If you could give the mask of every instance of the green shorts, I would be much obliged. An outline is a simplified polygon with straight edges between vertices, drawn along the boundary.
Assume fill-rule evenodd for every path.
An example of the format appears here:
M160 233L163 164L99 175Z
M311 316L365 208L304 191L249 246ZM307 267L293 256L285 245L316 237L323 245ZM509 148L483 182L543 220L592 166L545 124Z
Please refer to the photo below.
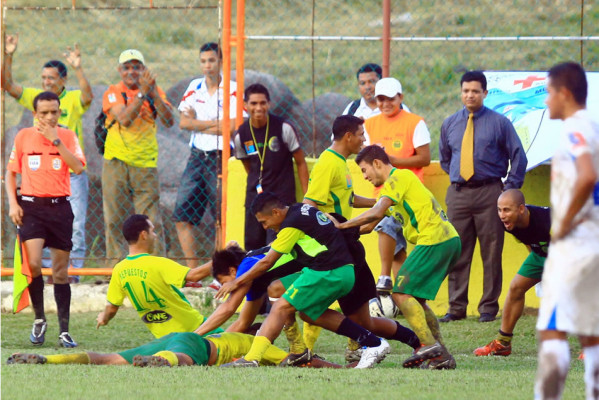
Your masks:
M345 295L353 288L355 280L354 267L350 264L332 270L326 271L317 271L307 268L303 268L302 272L287 289L283 296L295 309L306 314L310 319L315 320L319 318L335 300Z
M546 258L539 255L531 251L519 269L518 274L525 277L533 279L541 280L542 278L543 271Z
M461 253L461 241L459 237L456 237L435 245L417 245L408 256L399 271L396 278L393 292L411 295L415 297L430 300L434 300L439 289L443 281L448 274L459 257Z
M179 332L177 333L172 333L138 347L123 351L118 353L129 363L133 364L133 357L137 355L142 355L149 356L161 351L169 351L183 353L191 357L195 364L200 365L207 365L210 355L210 345L208 341L201 336L191 332Z

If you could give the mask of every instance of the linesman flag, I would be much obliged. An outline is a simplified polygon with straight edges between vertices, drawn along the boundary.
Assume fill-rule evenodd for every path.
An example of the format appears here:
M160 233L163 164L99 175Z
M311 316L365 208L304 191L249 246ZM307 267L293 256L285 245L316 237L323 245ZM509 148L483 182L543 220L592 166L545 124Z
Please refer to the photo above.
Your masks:
M29 292L28 287L32 280L32 272L28 260L26 250L21 240L19 228L17 226L17 235L15 243L13 276L13 313L17 313L30 305Z

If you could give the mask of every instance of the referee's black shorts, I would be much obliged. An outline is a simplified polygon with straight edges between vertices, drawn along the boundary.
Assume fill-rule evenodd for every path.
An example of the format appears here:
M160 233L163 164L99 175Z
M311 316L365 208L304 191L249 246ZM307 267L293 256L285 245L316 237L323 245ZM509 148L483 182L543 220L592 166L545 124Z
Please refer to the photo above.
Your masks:
M27 201L18 201L23 210L22 226L20 227L21 239L23 242L31 239L45 239L44 247L54 248L70 252L72 248L72 235L73 215L70 203L67 201L57 204L48 205L44 204L38 204Z

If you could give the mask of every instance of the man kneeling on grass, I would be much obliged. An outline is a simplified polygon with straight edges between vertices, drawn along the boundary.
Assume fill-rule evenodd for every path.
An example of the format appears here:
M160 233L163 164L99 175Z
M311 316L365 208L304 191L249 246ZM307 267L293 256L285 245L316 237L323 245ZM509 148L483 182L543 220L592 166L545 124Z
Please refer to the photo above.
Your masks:
M381 219L386 215L396 218L403 227L405 238L416 246L407 257L396 277L392 297L422 344L402 365L406 368L416 368L427 362L430 369L453 369L456 365L455 360L444 346L436 316L426 303L427 299L431 300L435 298L441 284L462 252L460 238L431 192L426 188L411 170L394 168L383 148L377 145L370 145L361 150L355 159L365 178L376 186L383 186L375 206L357 217L342 223L333 218L336 227L343 229L370 224Z
M170 334L135 348L116 353L100 353L90 352L70 354L59 354L47 355L15 353L8 358L7 364L83 364L106 365L126 365L131 364L138 367L183 366L199 365L204 366L218 366L243 356L251 347L254 337L246 334L229 332L202 337L192 332L183 332ZM288 357L288 353L273 345L269 345L261 361L262 365L280 365ZM320 368L342 368L337 364L332 363L319 359L313 359L309 364L297 366Z

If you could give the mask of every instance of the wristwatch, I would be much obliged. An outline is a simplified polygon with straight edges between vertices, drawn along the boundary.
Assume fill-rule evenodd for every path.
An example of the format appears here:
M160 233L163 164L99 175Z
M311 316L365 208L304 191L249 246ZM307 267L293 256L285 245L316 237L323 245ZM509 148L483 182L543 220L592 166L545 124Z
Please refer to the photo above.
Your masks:
M56 139L51 143L56 147L61 143L61 139L60 138L58 138Z
M137 96L137 98L143 101L144 100L146 96L140 91L141 92L138 92L136 96Z

